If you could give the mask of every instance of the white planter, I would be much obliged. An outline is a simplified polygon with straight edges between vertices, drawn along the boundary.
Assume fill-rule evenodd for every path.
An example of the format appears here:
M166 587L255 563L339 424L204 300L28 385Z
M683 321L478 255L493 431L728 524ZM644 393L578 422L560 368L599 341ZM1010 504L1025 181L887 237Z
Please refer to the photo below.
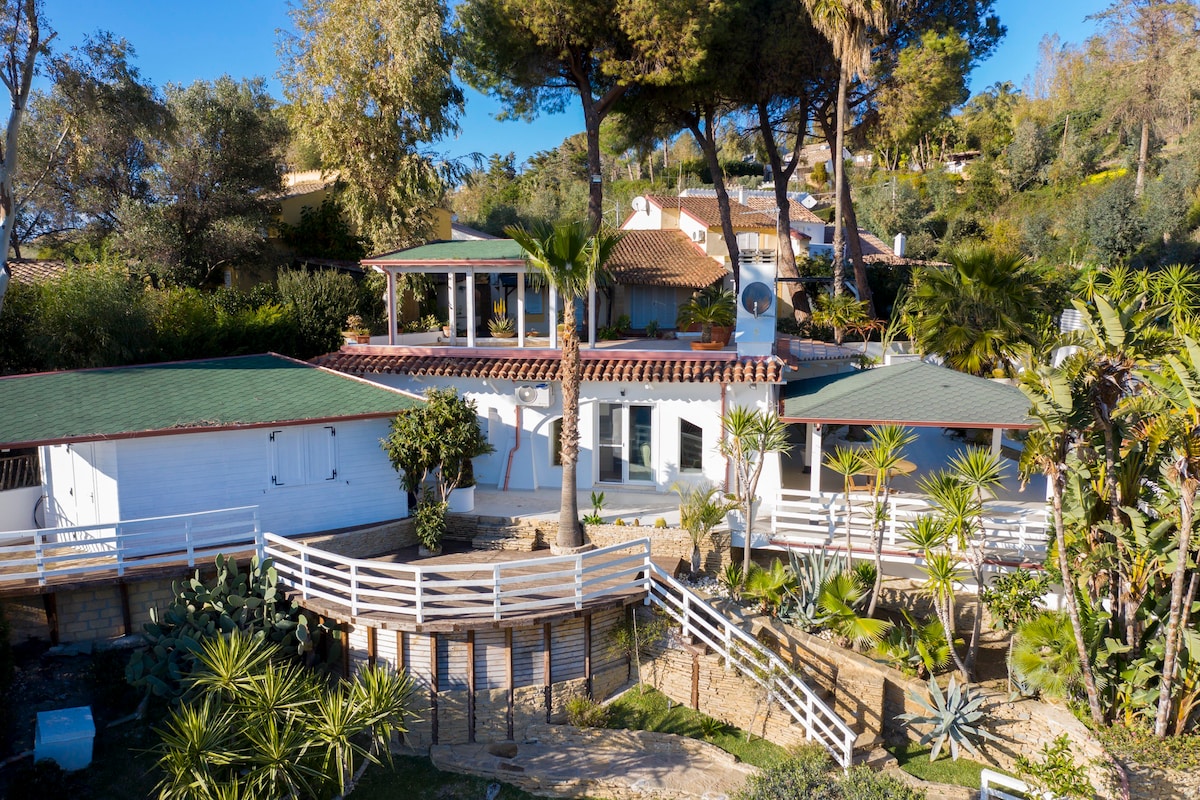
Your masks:
M452 513L470 513L474 511L475 505L475 486L461 487L452 491L449 496L447 503L447 512Z

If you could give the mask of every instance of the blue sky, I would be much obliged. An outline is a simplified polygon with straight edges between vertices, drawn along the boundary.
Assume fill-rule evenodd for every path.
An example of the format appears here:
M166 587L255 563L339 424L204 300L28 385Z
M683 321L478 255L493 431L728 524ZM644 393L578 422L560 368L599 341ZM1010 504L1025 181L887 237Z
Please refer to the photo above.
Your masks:
M63 49L80 43L85 35L104 29L129 40L137 51L136 63L145 78L159 86L221 76L266 76L272 94L282 97L277 77L276 30L288 27L287 4L281 0L209 0L203 3L162 0L46 0L46 11L58 36L55 46ZM1004 79L1020 87L1036 67L1039 41L1046 34L1058 33L1064 42L1081 42L1094 28L1085 18L1109 5L1101 0L996 0L996 10L1009 32L996 53L972 75L973 92ZM470 90L460 136L440 145L451 157L472 153L515 152L519 161L540 150L554 148L565 136L583 129L581 111L543 117L532 123L495 121L498 104Z

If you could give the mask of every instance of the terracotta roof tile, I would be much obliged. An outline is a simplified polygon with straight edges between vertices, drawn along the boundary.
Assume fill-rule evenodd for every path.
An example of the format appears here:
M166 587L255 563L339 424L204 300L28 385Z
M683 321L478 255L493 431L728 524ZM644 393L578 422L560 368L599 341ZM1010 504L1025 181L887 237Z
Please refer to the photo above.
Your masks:
M65 273L71 266L67 262L59 260L15 259L9 259L7 263L10 269L13 281L24 283L35 283L56 278Z
M467 355L381 354L363 353L361 346L317 357L314 364L357 376L392 374L426 377L458 377L536 382L555 382L561 380L560 358ZM674 357L660 353L650 357L631 358L627 354L606 358L585 358L582 362L582 382L712 383L781 383L782 361L773 357L736 360Z
M725 276L728 271L724 266L705 254L680 230L631 230L625 232L606 264L617 284L701 288L707 286Z
M681 197L646 195L647 199L662 208L676 208L686 212L709 227L719 227L721 223L718 200L714 197L699 197L693 196ZM773 217L731 199L731 220L735 228L774 229L776 224Z
M795 199L789 202L789 219L793 222L800 222L824 224L824 220ZM746 205L751 208L770 215L774 219L777 215L778 208L774 198L762 197L746 197Z

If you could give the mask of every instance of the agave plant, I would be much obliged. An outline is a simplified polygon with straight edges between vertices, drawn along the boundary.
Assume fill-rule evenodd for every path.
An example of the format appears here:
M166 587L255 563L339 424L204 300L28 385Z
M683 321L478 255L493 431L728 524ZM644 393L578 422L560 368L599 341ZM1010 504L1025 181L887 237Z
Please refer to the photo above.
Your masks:
M837 559L827 556L823 548L818 552L809 552L801 555L789 550L790 569L796 581L780 612L781 618L802 630L811 631L824 626L828 617L821 609L819 603L821 591L830 579L841 573Z
M952 759L957 761L963 747L978 758L979 754L976 744L981 744L983 740L1000 741L982 726L984 695L969 685L959 685L953 675L944 694L934 678L929 679L929 699L923 698L914 691L910 692L909 697L928 712L927 714L905 713L897 717L907 725L930 726L930 730L923 734L918 742L922 746L932 743L932 748L929 758L931 762L937 759L944 746L948 745Z

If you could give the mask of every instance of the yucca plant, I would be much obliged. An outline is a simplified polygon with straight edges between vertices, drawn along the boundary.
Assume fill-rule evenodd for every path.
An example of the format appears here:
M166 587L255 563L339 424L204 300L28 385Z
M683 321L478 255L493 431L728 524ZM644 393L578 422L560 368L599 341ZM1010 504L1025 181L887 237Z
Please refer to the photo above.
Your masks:
M707 483L695 485L675 483L672 488L680 497L679 509L681 526L687 532L692 545L691 560L691 572L695 574L701 571L701 543L711 535L713 529L724 520L728 512L736 508L737 504L724 498L721 487Z
M944 694L934 678L929 678L929 699L921 697L915 690L909 693L910 698L929 713L923 714L908 712L897 717L908 726L929 726L929 730L920 737L919 745L924 746L933 743L929 760L934 762L947 745L953 760L958 760L963 747L978 758L979 754L976 745L985 740L1000 741L983 726L984 714L982 707L986 696L968 684L960 685L952 675L949 684Z
M742 593L744 574L742 565L735 562L725 565L718 578L718 582L729 594L733 599L740 599Z

